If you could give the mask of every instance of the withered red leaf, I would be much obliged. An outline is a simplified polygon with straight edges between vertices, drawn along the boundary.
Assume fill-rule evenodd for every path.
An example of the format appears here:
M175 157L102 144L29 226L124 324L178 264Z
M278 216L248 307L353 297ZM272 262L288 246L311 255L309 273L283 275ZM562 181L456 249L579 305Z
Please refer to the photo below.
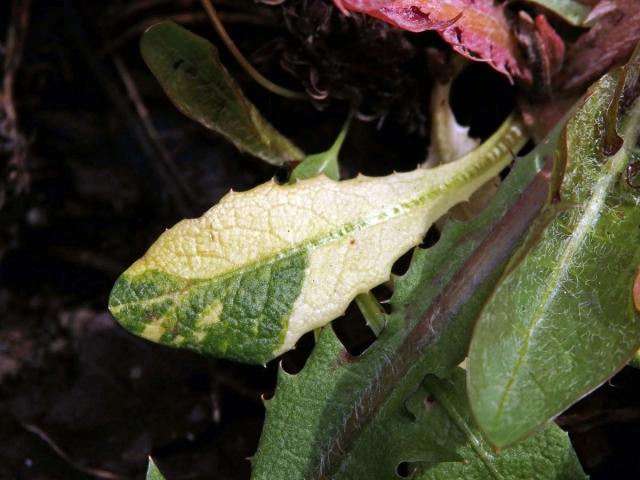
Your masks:
M365 13L409 31L416 32L435 30L459 53L470 59L487 62L510 78L524 76L516 40L505 15L503 6L495 4L494 0L334 0L335 4L345 13L349 11Z
M562 73L556 81L557 87L564 90L579 90L594 81L614 66L626 60L640 39L640 2L636 0L600 0L587 18L586 23L593 26L576 40L568 50L566 57L567 61Z

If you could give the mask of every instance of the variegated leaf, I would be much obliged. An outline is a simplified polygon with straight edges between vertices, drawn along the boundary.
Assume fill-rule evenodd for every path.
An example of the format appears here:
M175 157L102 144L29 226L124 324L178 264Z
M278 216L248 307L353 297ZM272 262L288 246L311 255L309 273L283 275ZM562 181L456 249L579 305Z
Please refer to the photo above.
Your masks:
M354 297L387 280L394 260L419 243L429 226L452 206L467 199L474 191L508 164L525 139L518 122L507 121L493 137L475 151L460 160L429 170L420 169L379 178L364 177L338 182L322 176L280 186L272 181L243 193L230 193L199 219L184 220L164 233L141 259L134 263L117 281L111 294L110 309L123 325L132 331L154 341L248 362L263 363L292 348L303 334L327 323L343 313Z

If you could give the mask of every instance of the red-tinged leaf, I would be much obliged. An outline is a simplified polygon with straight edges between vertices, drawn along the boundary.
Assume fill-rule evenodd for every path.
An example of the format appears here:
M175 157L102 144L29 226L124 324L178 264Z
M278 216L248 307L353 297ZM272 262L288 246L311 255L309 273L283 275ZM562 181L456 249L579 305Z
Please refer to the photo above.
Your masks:
M634 303L637 310L640 311L640 269L636 277L633 289L633 293Z
M563 40L555 31L548 21L546 16L542 15L538 15L535 19L535 23L536 31L540 39L541 46L545 55L546 68L548 68L550 75L555 75L561 67L564 60L565 52L565 46Z
M519 20L517 37L524 52L524 56L531 74L531 86L535 89L536 93L548 96L551 91L552 79L561 69L564 61L565 51L565 45L562 39L549 23L545 15L540 14L534 19L522 10L519 14Z
M511 79L515 77L521 78L527 76L520 59L517 42L504 13L504 8L495 4L493 0L334 0L335 4L344 12L352 11L365 13L409 31L416 32L435 30L459 53L471 59L488 62L497 70L503 73Z
M613 66L626 60L640 39L640 9L638 0L601 0L592 11L585 23L593 26L585 33L567 50L567 63L557 81L557 86L563 90L578 90L597 79Z

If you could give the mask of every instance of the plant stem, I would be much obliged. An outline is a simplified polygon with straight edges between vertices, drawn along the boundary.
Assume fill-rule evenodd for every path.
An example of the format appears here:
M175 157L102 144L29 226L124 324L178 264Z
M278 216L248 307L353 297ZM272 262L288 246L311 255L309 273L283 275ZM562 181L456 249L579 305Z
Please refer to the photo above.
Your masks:
M370 291L359 295L355 299L357 305L364 317L368 325L377 337L380 334L385 325L385 312L373 294Z
M351 123L356 111L355 107L352 107L349 112L338 135L335 140L333 145L330 147L329 151L333 152L337 158L348 132L350 128Z
M280 96L291 99L303 100L307 98L306 93L293 91L275 84L269 80L257 71L240 51L228 34L221 21L215 9L210 0L201 0L201 3L220 38L236 60L242 67L256 82L269 91Z
M424 386L438 403L447 413L449 417L455 424L467 440L474 451L488 470L493 478L503 480L504 478L496 469L494 455L486 447L480 436L476 435L471 429L445 388L444 381L433 375L427 375L423 382Z

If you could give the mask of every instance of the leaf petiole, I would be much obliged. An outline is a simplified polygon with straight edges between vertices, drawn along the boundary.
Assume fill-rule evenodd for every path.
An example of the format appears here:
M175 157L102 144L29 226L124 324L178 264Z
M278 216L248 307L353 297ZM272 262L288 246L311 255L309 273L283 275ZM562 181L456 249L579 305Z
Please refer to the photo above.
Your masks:
M358 307L365 319L367 324L377 337L382 331L386 323L385 316L386 318L385 312L378 301L370 291L359 295L355 299L355 300Z

